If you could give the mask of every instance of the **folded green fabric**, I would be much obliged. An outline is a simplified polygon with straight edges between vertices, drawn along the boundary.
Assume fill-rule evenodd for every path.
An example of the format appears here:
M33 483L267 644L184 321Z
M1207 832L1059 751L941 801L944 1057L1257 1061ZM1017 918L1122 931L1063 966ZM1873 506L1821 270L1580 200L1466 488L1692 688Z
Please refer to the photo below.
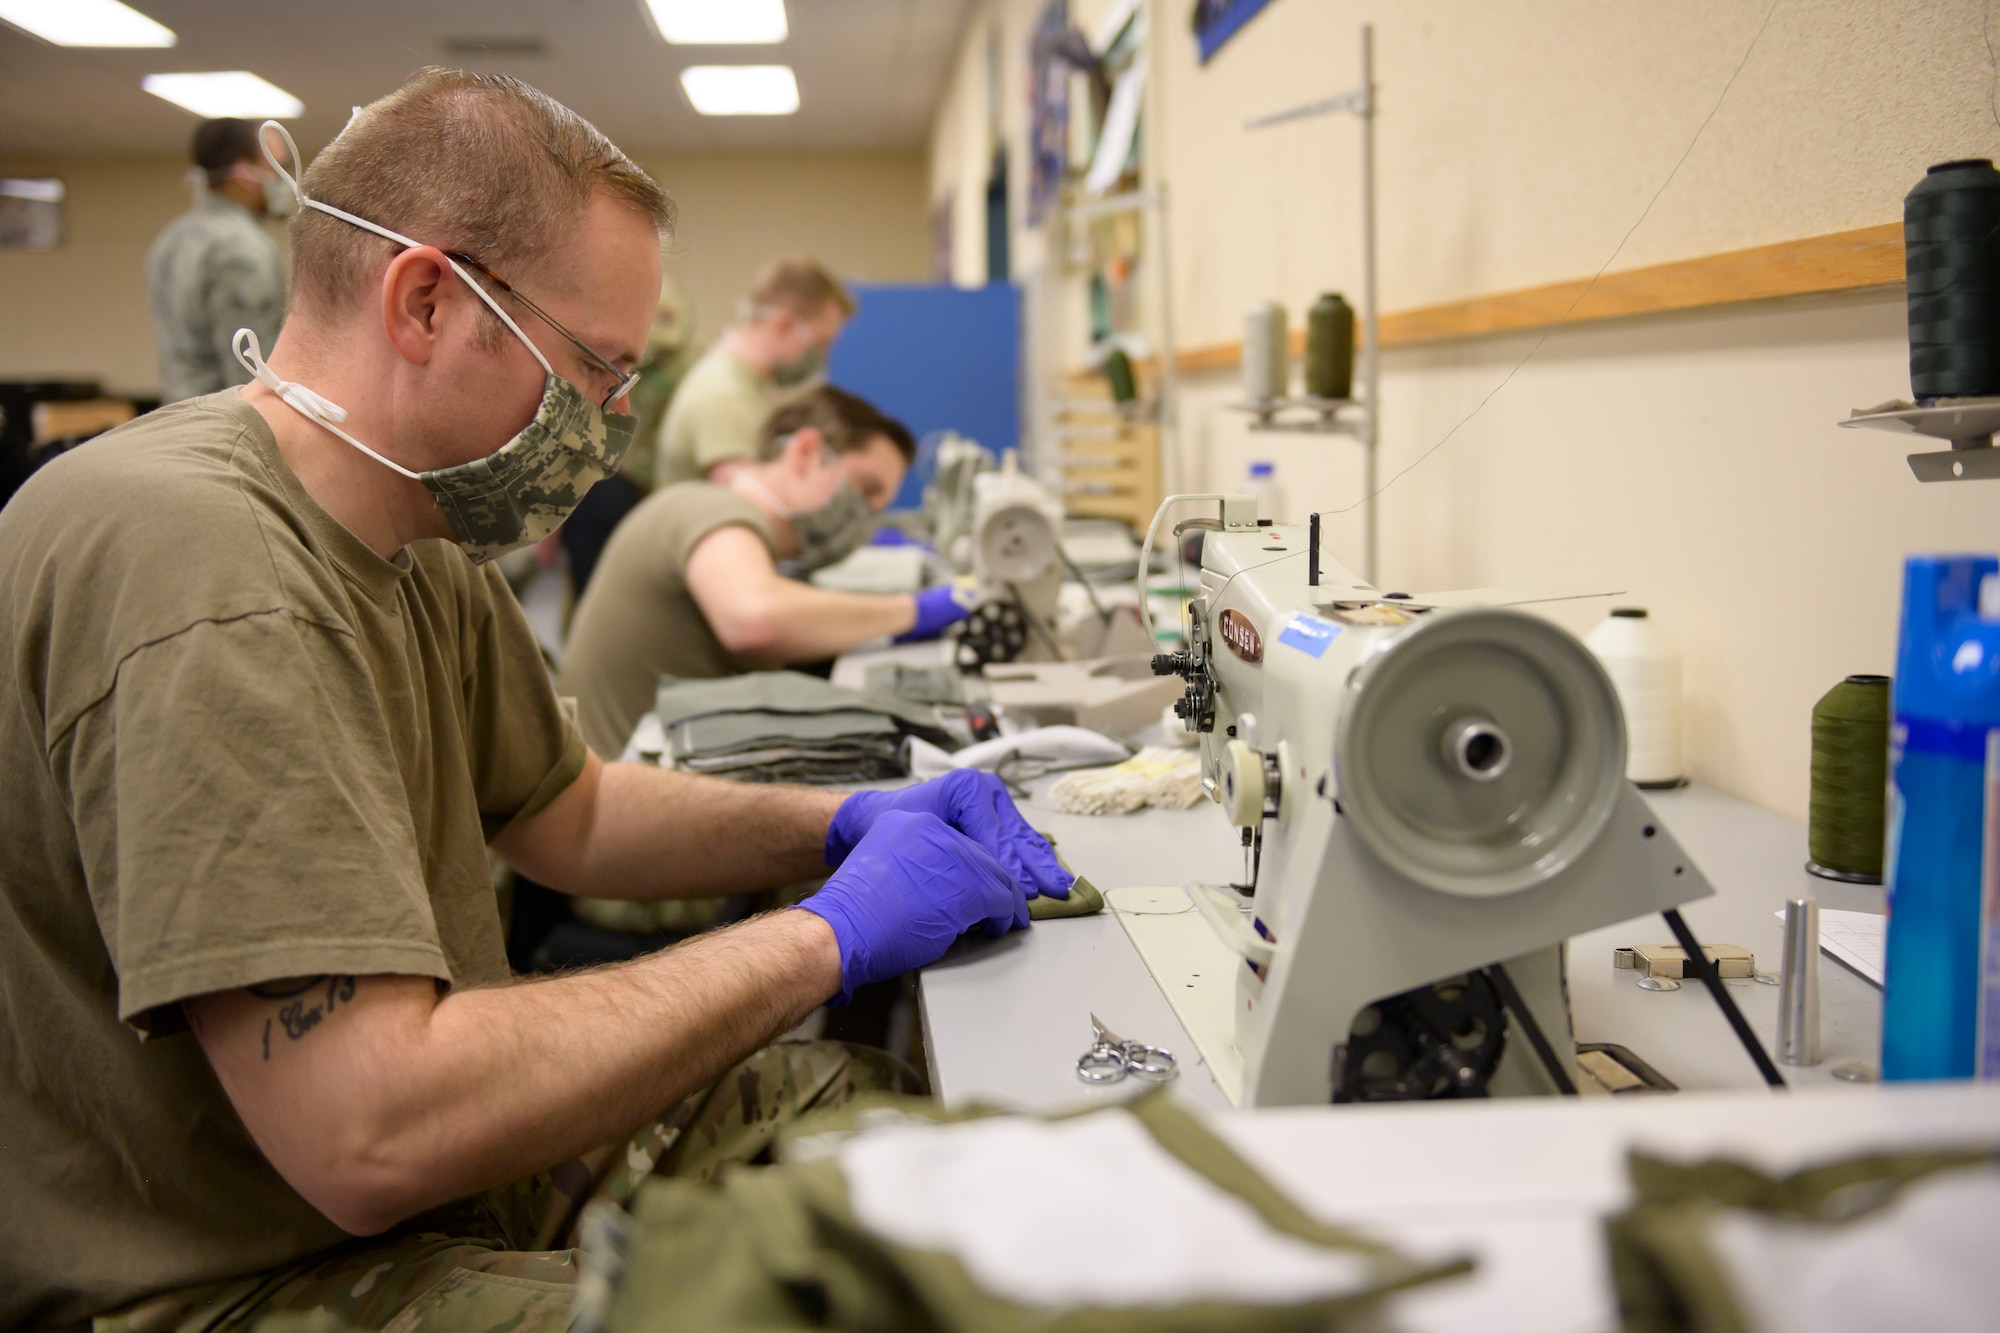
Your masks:
M1031 919L1037 921L1094 915L1103 912L1104 900L1102 893L1086 879L1080 876L1073 882L1068 898L1055 898L1043 895L1030 899L1028 905Z
M1728 1159L1681 1166L1635 1151L1628 1160L1636 1202L1606 1224L1612 1271L1626 1333L1680 1333L1684 1330L1723 1333L1754 1333L1754 1326L1710 1241L1711 1228L1725 1210L1744 1210L1778 1220L1838 1226L1873 1213L1894 1201L1905 1187L1942 1171L2000 1162L2000 1153L1984 1151L1932 1151L1865 1155L1776 1178Z
M871 713L890 718L904 734L918 735L950 751L960 744L936 724L933 708L894 697L850 690L814 676L788 671L770 671L706 680L686 680L663 676L656 695L656 714L671 736L675 723L716 714L753 713L774 716L799 716L824 713Z
M966 701L963 675L953 665L915 666L899 663L875 663L864 670L864 690L872 695L888 695L915 703L936 706L962 706Z
M843 1135L893 1119L963 1120L992 1112L948 1113L927 1099L873 1096L796 1122L780 1137L781 1166L736 1170L713 1186L657 1176L641 1187L619 1236L586 1255L586 1270L607 1269L601 1296L580 1304L576 1333L679 1333L683 1330L836 1328L864 1333L1116 1333L1138 1329L1183 1333L1335 1330L1372 1320L1386 1295L1470 1270L1468 1260L1421 1265L1366 1237L1320 1223L1287 1199L1170 1099L1152 1094L1113 1108L1093 1107L1081 1113L1136 1115L1162 1148L1193 1171L1245 1201L1271 1228L1315 1245L1356 1255L1366 1262L1366 1281L1346 1295L1284 1307L1215 1302L1136 1309L1027 1307L976 1285L951 1254L896 1246L861 1226L849 1205L846 1181L831 1153Z
M800 715L744 710L700 715L678 721L669 728L669 737L675 744L676 753L725 754L762 747L774 741L803 747L848 743L885 738L893 741L900 734L894 720L881 714L857 710L842 710Z

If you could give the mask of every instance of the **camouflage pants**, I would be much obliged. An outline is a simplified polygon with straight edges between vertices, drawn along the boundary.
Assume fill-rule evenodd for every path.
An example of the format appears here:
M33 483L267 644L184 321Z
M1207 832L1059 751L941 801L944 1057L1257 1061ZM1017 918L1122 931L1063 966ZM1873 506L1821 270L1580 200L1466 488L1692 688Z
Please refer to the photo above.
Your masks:
M769 1149L779 1129L804 1112L842 1105L860 1091L918 1091L915 1073L884 1051L832 1042L779 1042L760 1052L625 1142L609 1145L547 1172L419 1216L384 1236L360 1240L280 1270L152 1299L94 1322L93 1333L480 1333L561 1333L569 1327L579 1269L574 1230L584 1205L604 1201L623 1206L652 1173L706 1180L732 1165L755 1162Z

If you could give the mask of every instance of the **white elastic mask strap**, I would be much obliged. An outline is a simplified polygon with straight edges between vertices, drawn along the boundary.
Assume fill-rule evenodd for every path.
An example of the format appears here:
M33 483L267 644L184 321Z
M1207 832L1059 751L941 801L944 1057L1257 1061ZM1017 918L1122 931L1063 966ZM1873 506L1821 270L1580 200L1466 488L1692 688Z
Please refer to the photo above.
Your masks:
M238 361L261 384L300 414L396 472L413 480L421 480L419 474L382 455L343 430L336 424L346 419L348 411L299 383L280 379L264 362L257 334L247 327L235 332L231 347Z
M742 472L731 478L731 486L741 490L748 490L753 492L764 501L777 516L788 521L798 516L798 512L786 505L759 479L746 472Z
M274 130L282 139L293 162L301 161L296 145L285 126L274 120L265 120L260 127L259 140L266 162L292 188L300 207L314 209L381 236L408 249L424 248L423 244L361 217L305 196L298 180L279 163L271 151L264 132ZM446 260L452 269L522 342L550 376L555 374L551 365L534 343L486 290L454 260L447 255Z

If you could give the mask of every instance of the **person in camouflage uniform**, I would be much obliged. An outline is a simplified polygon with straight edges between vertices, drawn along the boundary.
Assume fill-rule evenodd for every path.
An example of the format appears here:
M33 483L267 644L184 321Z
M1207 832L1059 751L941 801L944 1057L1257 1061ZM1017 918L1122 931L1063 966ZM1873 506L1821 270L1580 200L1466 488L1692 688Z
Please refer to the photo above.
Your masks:
M730 1167L763 1162L781 1128L810 1112L839 1108L863 1092L920 1092L921 1076L885 1052L836 1042L779 1042L750 1058L714 1085L632 1136L554 1169L414 1218L387 1236L359 1242L271 1273L158 1296L93 1322L93 1333L237 1333L290 1329L336 1333L395 1325L408 1333L474 1333L503 1326L510 1333L554 1333L568 1327L580 1274L578 1225L585 1208L600 1201L623 1208L652 1174L708 1182Z
M1027 928L1030 896L1067 894L1071 880L989 774L962 772L890 793L747 785L603 759L591 753L493 559L548 532L622 453L674 209L656 183L575 113L515 79L434 68L356 114L300 180L292 312L266 362L251 329L233 335L256 381L165 407L54 459L0 513L0 639L13 666L14 704L0 718L0 1220L0 1328L536 1330L563 1327L576 1268L569 1237L658 1171L701 1177L756 1157L792 1114L913 1078L879 1053L778 1040L822 1006L936 960L962 931ZM621 965L528 980L510 973L489 856L567 895L696 900L827 877L806 900Z
M239 327L254 329L264 347L275 345L286 310L286 276L279 246L261 224L264 219L287 217L293 200L263 158L254 126L240 119L204 120L194 132L190 152L205 184L197 206L168 225L147 253L147 283L159 352L162 402L174 402L249 382L249 375L230 353L230 341Z

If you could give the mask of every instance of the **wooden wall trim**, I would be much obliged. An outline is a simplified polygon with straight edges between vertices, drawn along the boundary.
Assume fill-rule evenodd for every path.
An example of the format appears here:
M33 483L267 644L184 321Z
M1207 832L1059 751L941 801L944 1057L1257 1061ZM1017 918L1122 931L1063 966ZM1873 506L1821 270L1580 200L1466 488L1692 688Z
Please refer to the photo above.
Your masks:
M1905 281L1902 225L1891 223L1602 275L1593 288L1588 280L1577 280L1384 314L1380 342L1388 348L1547 328L1562 323L1591 322L1797 296L1890 286ZM1228 370L1241 364L1240 341L1185 348L1176 359L1182 374ZM1305 332L1293 329L1293 358L1303 357Z

